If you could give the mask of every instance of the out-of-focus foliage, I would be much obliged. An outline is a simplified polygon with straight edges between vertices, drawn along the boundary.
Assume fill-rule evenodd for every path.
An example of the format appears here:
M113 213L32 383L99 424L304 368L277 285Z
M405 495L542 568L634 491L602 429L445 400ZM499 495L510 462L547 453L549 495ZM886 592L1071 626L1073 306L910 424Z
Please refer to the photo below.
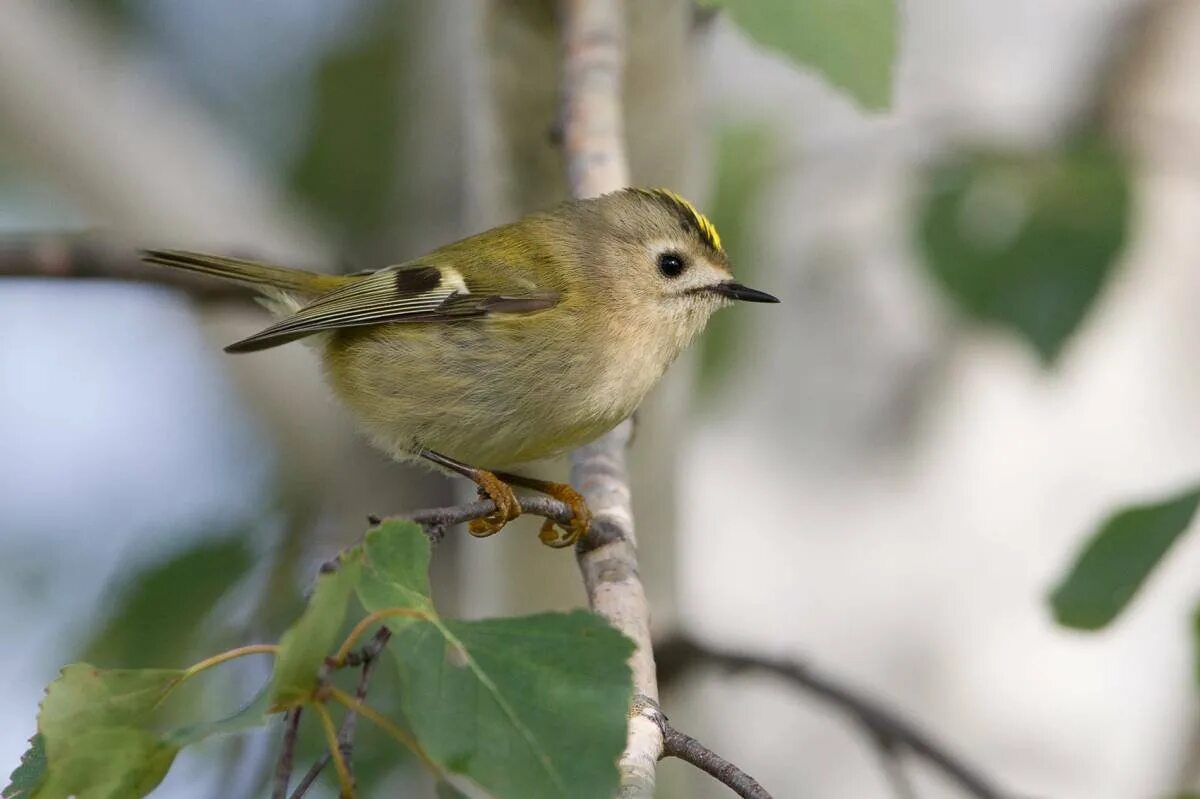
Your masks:
M894 0L706 0L709 4L723 7L737 24L754 40L767 47L785 54L800 65L815 69L836 87L843 90L868 109L885 109L891 101L893 67L897 50L897 16Z
M1092 537L1076 560L1070 572L1053 592L1050 598L1055 617L1060 624L1082 630L1097 630L1109 624L1125 607L1174 543L1190 526L1200 502L1200 489L1194 488L1160 502L1125 508L1111 516Z
M1124 159L1102 139L1083 137L1054 152L1026 154L980 152L934 170L928 177L928 191L919 222L921 243L931 276L958 308L972 319L1001 326L1017 333L1034 348L1044 363L1052 363L1084 318L1110 274L1128 234L1131 199L1129 169Z
M230 535L198 541L162 562L151 564L125 578L106 618L100 623L88 644L83 648L82 659L105 667L164 666L179 662L190 654L196 643L197 630L216 604L244 577L252 565L248 530L239 530Z
M35 799L122 799L147 795L162 780L181 747L209 737L263 725L271 713L336 700L318 680L336 650L348 650L357 640L337 645L351 597L356 591L367 610L380 612L394 632L388 648L399 669L402 715L439 776L461 773L500 799L533 799L566 795L599 799L613 796L619 782L616 761L623 746L632 682L627 660L633 644L594 614L582 611L470 622L440 619L429 591L430 544L421 527L410 522L390 522L368 533L365 543L345 551L334 568L322 571L307 609L281 638L269 687L234 717L179 726L164 732L163 707L181 684L208 667L260 648L231 653L188 669L102 670L84 662L67 666L49 688L38 717L38 734L14 776L10 793Z
M290 170L290 188L329 222L334 238L344 243L374 233L385 221L397 175L402 130L401 121L402 14L394 2L369 5L358 34L326 55L316 70L310 125L302 151Z
M86 8L117 30L125 30L136 27L138 20L136 0L81 0L78 5Z
M761 231L759 220L760 202L775 172L776 150L769 129L758 125L743 125L724 129L718 133L715 145L714 190L708 213L718 229L738 280L757 287L758 263L761 257L761 248L757 246L756 237ZM744 328L749 316L742 310L734 309L714 316L698 343L700 364L698 382L704 393L715 391L725 384L744 342Z

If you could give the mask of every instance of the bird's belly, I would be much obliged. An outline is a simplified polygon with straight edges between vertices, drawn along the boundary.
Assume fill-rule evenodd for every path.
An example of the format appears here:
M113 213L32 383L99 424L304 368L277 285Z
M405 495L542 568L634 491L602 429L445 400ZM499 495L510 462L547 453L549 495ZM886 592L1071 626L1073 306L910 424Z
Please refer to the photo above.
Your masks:
M609 430L635 409L648 387L616 370L599 368L581 357L576 341L567 338L559 349L546 342L513 342L512 336L535 335L517 326L497 331L475 323L392 326L337 333L326 346L325 363L329 379L339 397L349 406L376 445L396 457L410 457L423 447L477 466L499 468L558 455ZM518 362L505 356L511 352L530 353Z

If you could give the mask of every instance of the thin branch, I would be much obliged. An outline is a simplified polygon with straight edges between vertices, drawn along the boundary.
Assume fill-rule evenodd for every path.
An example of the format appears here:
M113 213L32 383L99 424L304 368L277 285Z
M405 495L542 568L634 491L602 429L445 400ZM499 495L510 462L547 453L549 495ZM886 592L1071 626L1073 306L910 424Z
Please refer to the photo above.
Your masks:
M379 655L390 639L391 633L387 627L381 627L366 646L347 660L348 665L362 665L355 696L360 703L367 695L370 679ZM357 713L350 709L345 716L337 734L338 747L348 768L352 769L353 742L356 729ZM331 759L331 754L327 751L309 768L291 795L289 799L302 799Z
M625 7L621 0L561 0L563 53L562 70L562 137L570 195L578 199L619 190L629 184L620 92L625 58ZM593 514L591 528L576 550L590 606L636 644L630 661L635 692L655 702L659 694L649 627L649 607L639 575L630 486L624 455L632 428L627 420L612 431L572 453L572 484L583 494ZM656 765L663 748L662 729L640 713L630 719L626 748L620 759L622 799L653 797Z
M422 525L433 540L440 540L447 527L485 517L495 512L495 504L489 499L482 499L460 505L425 509L399 514L392 518L410 520ZM568 505L558 500L548 497L534 495L520 497L520 503L523 513L551 519L564 525L569 524L573 518L573 512ZM374 524L381 522L383 518L372 516L368 519Z
M378 656L391 636L390 629L381 626L364 651L359 681L355 693L355 697L361 704L367 695L370 678ZM346 713L338 733L338 746L348 766L352 769L353 745L358 714L351 710Z
M272 799L285 799L294 764L294 753L298 734L299 724L302 713L302 707L297 706L288 711L285 717L285 725L280 754L275 773L272 795Z
M217 280L176 269L169 269L144 263L136 252L83 234L59 234L5 239L0 242L0 278L96 279L117 280L164 286L183 291L195 300L203 302L248 301L254 294L248 287L227 281Z
M743 799L772 799L771 795L753 778L734 765L706 747L694 738L672 727L664 716L660 716L659 725L662 731L664 740L663 757L675 757L697 767L728 787Z
M830 704L855 719L874 740L893 751L907 751L923 759L939 770L966 792L979 799L1003 799L1008 795L982 774L914 724L893 711L832 678L819 674L803 663L768 656L722 651L704 645L680 634L657 644L659 680L665 685L677 680L690 670L704 666L714 666L734 671L757 670L772 674Z

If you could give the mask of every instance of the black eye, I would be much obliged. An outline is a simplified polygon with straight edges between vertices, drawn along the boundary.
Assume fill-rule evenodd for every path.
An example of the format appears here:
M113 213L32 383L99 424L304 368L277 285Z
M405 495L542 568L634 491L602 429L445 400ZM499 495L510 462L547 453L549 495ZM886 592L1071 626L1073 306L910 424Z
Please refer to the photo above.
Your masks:
M658 270L665 276L669 278L675 278L682 274L686 268L686 264L682 256L674 252L666 252L659 255L658 260Z

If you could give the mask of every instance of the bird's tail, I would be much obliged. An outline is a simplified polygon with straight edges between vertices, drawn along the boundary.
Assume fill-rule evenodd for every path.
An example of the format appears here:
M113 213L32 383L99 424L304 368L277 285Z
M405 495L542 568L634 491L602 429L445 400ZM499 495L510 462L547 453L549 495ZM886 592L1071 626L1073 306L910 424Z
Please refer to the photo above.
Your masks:
M250 285L263 289L263 293L269 296L277 294L270 289L312 297L319 296L342 286L353 278L315 273L303 270L270 265L253 261L178 250L144 250L141 257L147 262L209 275Z

